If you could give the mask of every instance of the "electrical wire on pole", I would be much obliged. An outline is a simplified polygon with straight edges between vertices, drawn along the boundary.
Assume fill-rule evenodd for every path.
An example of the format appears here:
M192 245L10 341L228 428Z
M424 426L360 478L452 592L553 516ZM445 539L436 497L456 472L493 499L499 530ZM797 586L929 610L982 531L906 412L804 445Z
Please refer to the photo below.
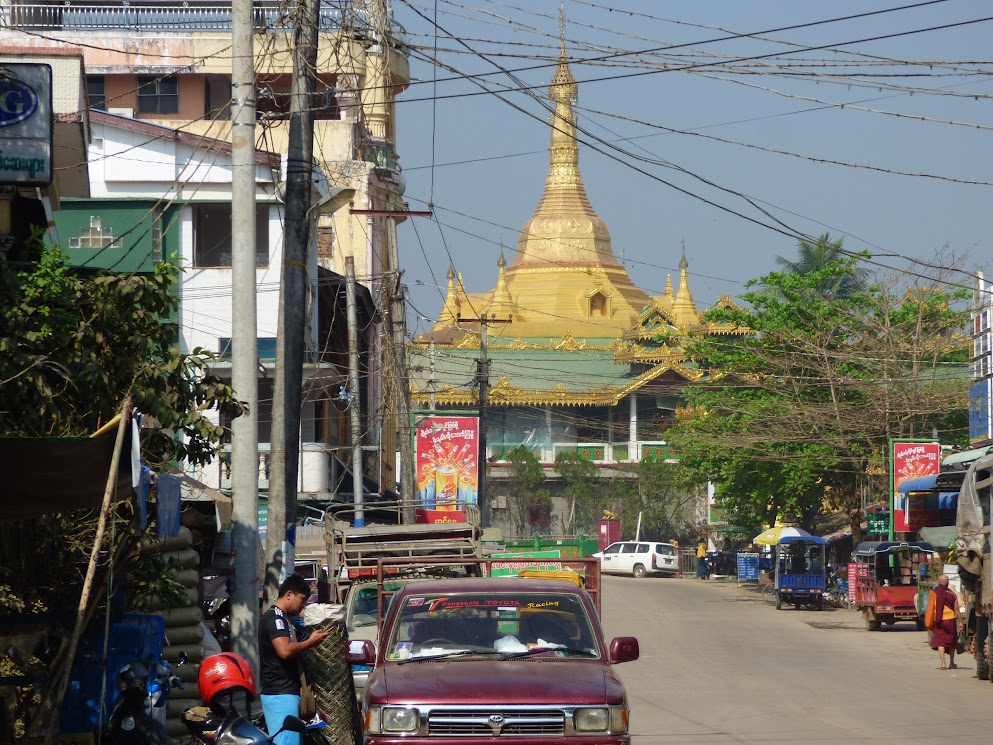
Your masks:
M300 453L300 427L307 304L308 256L311 242L314 117L313 103L316 86L316 69L318 45L318 0L300 0L295 10L292 57L293 73L291 87L285 197L284 240L277 325L277 343L272 415L272 444L266 544L265 594L267 603L275 602L281 581L294 572L297 490Z
M248 661L253 671L259 671L257 631L259 610L258 457L257 313L255 243L256 202L255 183L255 140L256 112L252 0L232 0L232 100L230 109L232 121L232 384L239 398L247 404L246 412L232 422L232 546L231 651Z

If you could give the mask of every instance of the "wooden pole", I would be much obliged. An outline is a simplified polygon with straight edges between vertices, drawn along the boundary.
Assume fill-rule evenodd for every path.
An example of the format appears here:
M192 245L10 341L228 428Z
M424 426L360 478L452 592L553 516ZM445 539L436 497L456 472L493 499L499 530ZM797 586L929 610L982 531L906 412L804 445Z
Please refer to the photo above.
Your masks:
M35 722L47 722L48 726L43 745L50 745L57 729L57 712L63 700L68 683L77 649L87 618L87 609L107 525L109 521L115 493L117 489L118 471L125 434L131 431L131 397L127 396L121 408L118 431L93 545L84 580L75 623L61 673L61 677L54 690L54 696L43 702Z

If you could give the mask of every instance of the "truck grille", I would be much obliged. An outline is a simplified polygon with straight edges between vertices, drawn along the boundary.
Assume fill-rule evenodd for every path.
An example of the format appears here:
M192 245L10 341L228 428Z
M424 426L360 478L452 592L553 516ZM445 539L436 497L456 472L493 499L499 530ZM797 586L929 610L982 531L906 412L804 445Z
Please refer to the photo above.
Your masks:
M561 710L478 709L480 710L434 710L430 712L428 720L428 736L475 737L505 736L509 737L560 736L564 734L565 726L565 716Z

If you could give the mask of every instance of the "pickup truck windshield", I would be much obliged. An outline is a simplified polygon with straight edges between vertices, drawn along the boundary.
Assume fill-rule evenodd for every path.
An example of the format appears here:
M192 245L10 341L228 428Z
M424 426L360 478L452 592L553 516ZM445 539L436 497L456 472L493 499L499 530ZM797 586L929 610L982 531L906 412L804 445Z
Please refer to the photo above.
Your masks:
M471 657L475 652L482 656L498 653L510 659L522 656L571 656L593 659L601 656L585 607L578 596L567 594L508 593L461 593L449 595L412 595L404 598L386 648L386 659L392 661L439 657Z

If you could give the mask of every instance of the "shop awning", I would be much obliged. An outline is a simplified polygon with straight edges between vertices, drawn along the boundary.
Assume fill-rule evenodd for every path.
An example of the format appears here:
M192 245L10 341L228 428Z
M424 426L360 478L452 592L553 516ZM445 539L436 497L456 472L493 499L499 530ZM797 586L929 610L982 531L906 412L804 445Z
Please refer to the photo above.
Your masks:
M922 476L906 480L899 484L898 489L899 493L923 492L933 490L937 484L938 474Z
M953 509L957 507L957 502L959 494L958 492L943 492L938 495L939 509Z
M822 536L826 543L830 544L838 541L850 536L851 534L851 528L838 531L837 532Z
M948 465L963 464L970 463L984 456L993 452L993 446L984 447L968 450L946 456L942 461L943 466Z

